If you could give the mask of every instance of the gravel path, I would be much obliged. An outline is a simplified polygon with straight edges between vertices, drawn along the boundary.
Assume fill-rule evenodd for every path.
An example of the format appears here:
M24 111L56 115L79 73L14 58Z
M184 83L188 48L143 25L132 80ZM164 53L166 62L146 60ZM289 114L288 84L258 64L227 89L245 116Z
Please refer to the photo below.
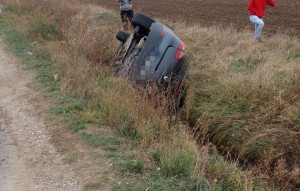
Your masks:
M81 189L81 182L67 165L62 162L62 157L51 143L49 130L43 121L42 117L39 113L39 106L43 104L43 95L29 86L34 79L34 75L30 71L26 71L16 58L15 58L5 50L5 47L0 39L0 191L32 191L36 190L41 191L75 191Z

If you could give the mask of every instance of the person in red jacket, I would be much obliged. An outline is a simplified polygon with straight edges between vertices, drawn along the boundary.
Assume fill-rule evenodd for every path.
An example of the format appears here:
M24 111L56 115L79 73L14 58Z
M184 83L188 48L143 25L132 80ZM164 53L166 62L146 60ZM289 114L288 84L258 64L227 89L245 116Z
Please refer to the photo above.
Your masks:
M249 4L248 5L248 9L250 12L250 20L255 26L255 31L254 33L255 39L260 41L261 39L261 34L264 26L264 22L263 19L267 4L273 7L275 6L275 1L273 0L250 0Z

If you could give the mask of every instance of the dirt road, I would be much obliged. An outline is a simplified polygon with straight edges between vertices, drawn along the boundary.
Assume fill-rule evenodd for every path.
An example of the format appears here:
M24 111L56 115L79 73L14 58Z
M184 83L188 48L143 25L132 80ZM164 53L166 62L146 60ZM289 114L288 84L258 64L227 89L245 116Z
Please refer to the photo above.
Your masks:
M32 85L35 76L29 71L23 68L19 61L7 52L0 38L0 191L32 191L36 190L41 191L51 190L52 191L73 191L80 190L81 182L67 165L63 163L62 157L51 143L50 138L50 132L49 127L45 125L41 111L40 106L44 105L45 99L41 93L35 90Z

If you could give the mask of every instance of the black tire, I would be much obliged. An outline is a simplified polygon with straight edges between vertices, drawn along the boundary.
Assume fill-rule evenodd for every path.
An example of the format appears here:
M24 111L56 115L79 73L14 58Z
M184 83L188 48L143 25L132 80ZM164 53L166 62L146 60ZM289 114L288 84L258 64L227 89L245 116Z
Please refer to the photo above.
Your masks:
M148 31L149 31L152 24L152 23L156 22L156 21L149 17L140 13L135 13L133 17L131 22L134 27L139 26L144 29Z
M128 38L128 37L131 35L123 31L119 31L116 35L116 38L120 41L124 43L125 43Z

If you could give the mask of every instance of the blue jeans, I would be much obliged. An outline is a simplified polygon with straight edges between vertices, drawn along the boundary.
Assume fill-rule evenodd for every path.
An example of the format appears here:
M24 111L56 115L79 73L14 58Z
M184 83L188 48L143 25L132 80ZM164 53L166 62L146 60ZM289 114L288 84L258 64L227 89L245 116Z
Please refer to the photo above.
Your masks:
M264 24L263 20L256 16L256 15L252 15L250 16L250 20L255 26L255 30L254 35L256 39L259 39L261 36L262 31L264 26Z

